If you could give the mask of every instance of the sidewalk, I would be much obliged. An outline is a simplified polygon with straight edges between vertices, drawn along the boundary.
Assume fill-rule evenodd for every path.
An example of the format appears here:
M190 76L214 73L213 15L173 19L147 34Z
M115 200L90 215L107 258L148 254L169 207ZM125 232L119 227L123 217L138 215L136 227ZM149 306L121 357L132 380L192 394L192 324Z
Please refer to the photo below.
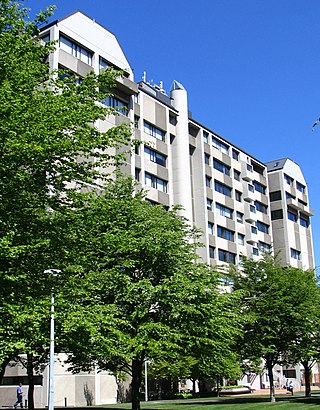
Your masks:
M263 389L261 389L253 391L251 394L252 395L268 395L270 394L270 390L267 388ZM287 394L288 396L292 394L290 393L288 393L286 389L278 389L280 388L275 389L275 395L284 394L284 395ZM301 389L295 390L293 392L293 396L296 395L304 395L305 391L305 387L303 386L302 385ZM315 390L319 391L319 387L317 386L311 386L311 392Z

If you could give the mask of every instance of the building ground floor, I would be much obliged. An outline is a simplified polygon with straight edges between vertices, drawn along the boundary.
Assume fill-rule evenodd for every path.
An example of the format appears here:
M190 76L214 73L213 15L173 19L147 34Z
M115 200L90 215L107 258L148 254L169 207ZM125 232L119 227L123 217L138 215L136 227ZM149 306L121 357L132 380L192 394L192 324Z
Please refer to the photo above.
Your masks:
M54 398L54 406L59 407L79 407L92 405L113 404L126 399L129 393L129 383L122 382L117 384L116 378L107 372L101 371L94 371L91 373L82 372L78 374L73 374L69 372L67 367L64 363L65 356L60 355L55 359L54 380L55 389ZM28 390L28 379L25 370L22 365L18 364L13 366L7 366L2 385L0 385L0 406L12 407L16 400L16 390L19 383L22 383L23 395L23 404L27 406ZM35 377L34 402L36 408L45 408L48 404L48 395L49 367L46 367L43 372Z
M112 404L129 400L129 381L118 383L115 377L107 372L94 371L90 373L71 374L64 363L65 355L60 355L55 359L54 380L55 388L54 407L78 407L95 405ZM22 365L8 366L4 376L3 383L0 387L0 406L5 407L12 407L16 400L16 390L19 383L23 384L23 405L27 407L28 389L28 379L25 370ZM305 382L303 367L298 365L291 367L275 366L273 373L275 389L284 393L287 381L292 381L294 391L304 391ZM252 392L268 391L270 385L268 373L264 370L261 374L251 373L243 375L239 380L232 382L235 384L249 387ZM43 372L35 377L34 401L37 408L44 408L48 406L48 393L49 369L47 366ZM198 384L185 379L183 382L170 384L170 393L185 391L197 393L199 391ZM320 386L320 364L316 363L313 367L310 378L311 386ZM148 379L148 400L158 398L159 393L154 380ZM168 385L161 383L162 399L166 396ZM215 386L208 386L208 391L213 390ZM226 379L223 384L229 384ZM143 397L146 394L142 392Z
M305 388L304 368L300 365L288 367L280 366L275 366L273 370L274 386L276 390L285 392L286 390L287 383L292 382L294 392L295 391L303 391ZM245 374L238 380L224 380L220 382L226 385L230 384L245 386L249 387L250 391L254 392L257 391L268 391L270 387L270 379L266 370L263 370L260 374L256 373L251 373ZM318 388L320 385L320 363L316 363L311 370L310 383L311 387ZM179 384L179 391L183 392L192 392L199 393L198 383L194 383L190 380L187 380ZM207 385L208 390L215 389L216 386Z

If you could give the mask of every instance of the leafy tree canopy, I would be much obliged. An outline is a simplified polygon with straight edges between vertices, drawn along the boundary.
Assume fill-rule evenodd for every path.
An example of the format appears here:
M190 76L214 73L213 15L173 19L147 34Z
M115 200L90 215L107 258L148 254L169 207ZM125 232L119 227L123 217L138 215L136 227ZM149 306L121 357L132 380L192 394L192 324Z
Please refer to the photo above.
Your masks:
M233 269L232 276L234 289L242 291L241 303L243 312L246 318L244 329L244 337L239 345L243 361L248 366L259 363L263 358L270 377L271 400L274 400L273 378L272 369L275 364L290 364L289 354L299 341L302 333L306 330L308 319L314 310L313 305L318 297L318 290L313 272L290 267L282 267L275 258L268 254L263 259L258 261L250 259L245 260L242 267Z
M216 356L218 361L229 348L235 332L239 332L239 317L230 307L235 305L234 301L235 295L221 292L218 273L206 265L199 263L195 252L197 245L197 234L174 209L167 212L160 206L150 206L139 192L133 196L131 182L127 183L119 182L110 185L104 193L87 203L78 214L70 214L69 223L75 233L74 240L78 244L76 260L81 262L79 266L73 266L74 271L79 271L71 277L63 298L67 298L69 310L64 318L64 330L71 354L70 360L75 370L90 369L96 363L101 369L112 370L115 374L128 373L132 376L133 409L138 408L138 393L141 382L143 361L148 359L159 365L166 361L171 376L176 371L182 358L186 358L184 373L190 374L192 365L203 356ZM82 247L81 240L86 240L86 246Z
M71 206L73 186L71 182L76 180L92 182L96 176L103 180L108 174L99 172L117 164L123 159L123 152L118 154L117 148L130 145L131 131L129 126L122 125L101 133L96 124L114 111L96 102L103 100L114 85L117 77L122 74L109 69L97 75L92 73L78 81L77 75L67 76L60 72L50 71L48 59L56 44L50 42L46 43L39 38L41 28L53 12L53 6L41 13L32 22L23 1L1 0L0 5L0 114L0 286L1 291L0 314L0 359L2 368L9 358L21 351L39 355L49 345L48 338L49 334L41 320L48 324L50 296L52 279L42 272L49 268L63 266L68 257L67 249L58 247L58 238L55 234L59 229L58 221L49 212Z

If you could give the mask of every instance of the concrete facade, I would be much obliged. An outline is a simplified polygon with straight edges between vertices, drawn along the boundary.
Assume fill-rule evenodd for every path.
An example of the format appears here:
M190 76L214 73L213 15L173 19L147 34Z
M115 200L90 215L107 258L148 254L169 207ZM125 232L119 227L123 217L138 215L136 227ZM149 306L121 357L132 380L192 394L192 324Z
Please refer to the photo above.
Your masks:
M267 163L271 213L273 237L274 241L274 250L281 260L284 265L289 265L304 269L315 269L312 235L310 219L314 213L310 208L307 184L300 168L298 164L287 158L278 160L272 161Z
M305 181L299 167L288 159L265 164L194 119L188 108L188 97L186 89L177 81L173 82L170 93L166 92L161 84L159 86L148 83L146 78L136 84L133 72L115 36L91 18L78 11L45 27L41 35L44 41L57 40L58 48L48 59L52 69L64 68L83 77L93 69L96 73L108 66L124 70L126 74L118 82L114 97L106 103L119 110L119 115L112 115L97 124L102 131L125 122L135 123L134 138L142 142L122 169L134 176L147 191L147 200L168 207L178 204L183 206L182 213L192 226L196 226L203 231L202 240L205 245L199 252L202 260L212 265L233 263L238 264L244 256L260 258L263 252L279 251L283 263L305 268L314 267L309 201ZM63 406L66 398L68 406L81 406L90 403L96 405L116 402L118 393L115 379L106 373L70 375L60 361L55 362L55 405ZM35 391L36 408L47 406L47 369ZM4 404L14 401L16 386L0 386L0 398ZM22 376L22 370L17 367L7 369L5 377ZM287 209L293 210L297 217L297 221L287 220ZM270 201L269 194L280 191L280 199ZM293 186L285 186L285 174L293 180ZM298 225L301 217L308 220L307 226ZM276 210L282 210L282 218L275 218ZM291 249L296 250L292 254L301 256L296 258L291 256ZM302 193L298 183L306 188ZM286 192L290 193L291 198L286 198Z

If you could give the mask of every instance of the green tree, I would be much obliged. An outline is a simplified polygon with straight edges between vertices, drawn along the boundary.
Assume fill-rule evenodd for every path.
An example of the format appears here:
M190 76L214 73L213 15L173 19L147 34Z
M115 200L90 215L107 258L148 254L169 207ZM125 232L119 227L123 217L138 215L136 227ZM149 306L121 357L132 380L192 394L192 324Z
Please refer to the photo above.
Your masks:
M70 222L73 230L77 225L77 231L74 235L77 255L75 260L79 261L79 274L71 276L66 304L72 307L64 319L64 331L69 340L70 361L74 370L88 370L95 364L118 375L127 373L131 376L132 410L140 409L139 390L141 385L143 364L146 359L159 363L164 361L172 364L171 369L184 358L193 357L197 360L201 348L208 352L222 354L221 344L234 334L235 320L232 313L227 307L230 296L220 292L217 272L207 266L197 262L196 249L198 245L196 234L174 209L167 212L160 206L150 206L139 192L132 196L131 181L127 183L118 182L107 189L105 193L86 204L78 215L72 214ZM81 242L81 238L85 238L85 247Z
M2 102L0 108L0 293L0 328L1 338L0 347L1 375L8 361L19 353L25 352L30 356L42 356L41 348L49 345L49 326L42 337L36 337L40 329L45 330L45 324L39 324L40 316L49 324L49 310L43 303L50 300L50 279L43 273L45 269L62 265L69 255L66 250L63 255L57 246L58 238L53 235L56 229L52 223L58 221L51 218L49 210L53 211L71 206L72 181L77 180L90 182L97 176L102 179L108 176L99 174L99 170L118 164L123 157L123 151L118 155L118 148L129 145L131 132L125 124L101 133L95 125L98 120L103 120L112 110L96 103L105 98L120 73L108 70L98 75L91 73L79 83L76 76L64 76L51 71L46 63L48 55L56 45L39 40L39 29L53 11L52 7L38 14L33 22L29 17L29 11L23 7L23 1L1 0L0 5L0 96ZM47 317L34 308L34 301L40 298L43 312L48 311ZM33 407L33 400L29 400L29 407ZM33 344L38 339L39 347Z
M290 353L299 342L303 332L310 330L307 319L310 315L316 293L316 283L313 273L290 267L282 267L271 255L267 255L261 260L257 261L249 259L245 260L240 268L233 270L232 275L235 290L241 290L243 294L241 301L243 312L246 317L243 340L240 344L242 358L247 366L257 365L263 359L264 365L268 372L270 383L270 400L275 401L273 369L275 364L290 364Z
M301 318L300 329L290 347L287 360L293 363L301 363L304 368L305 390L305 396L307 397L311 396L311 388L310 379L312 376L312 368L320 359L320 346L319 342L320 332L320 319L319 315L320 303L320 290L317 284L315 275L313 271L301 272L301 286L303 293L304 304L301 310Z

